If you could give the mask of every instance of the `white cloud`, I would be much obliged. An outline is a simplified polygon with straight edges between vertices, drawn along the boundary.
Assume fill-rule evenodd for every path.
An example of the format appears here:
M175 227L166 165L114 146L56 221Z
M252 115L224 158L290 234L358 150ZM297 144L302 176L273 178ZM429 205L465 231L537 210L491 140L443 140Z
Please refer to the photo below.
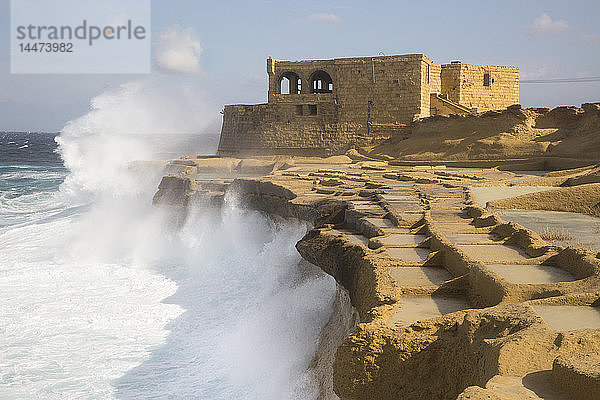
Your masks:
M192 28L184 29L178 25L173 25L165 29L160 33L158 42L156 46L155 54L157 67L161 70L174 73L187 74L195 74L200 73L200 57L202 50L200 43L194 36Z
M329 13L318 13L316 14L312 14L307 17L308 20L322 22L333 23L337 23L341 22L341 19L337 15Z
M540 35L557 34L565 32L571 29L571 27L566 21L562 20L554 20L546 13L542 13L539 17L535 18L532 25L529 26L528 29L532 34L536 35Z

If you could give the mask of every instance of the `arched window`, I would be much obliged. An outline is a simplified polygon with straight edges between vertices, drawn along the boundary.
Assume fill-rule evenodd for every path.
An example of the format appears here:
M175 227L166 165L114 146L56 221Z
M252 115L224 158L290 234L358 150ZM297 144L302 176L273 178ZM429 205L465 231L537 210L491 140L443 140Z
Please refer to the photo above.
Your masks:
M333 83L332 79L328 73L320 70L315 72L311 76L310 80L311 84L311 93L333 93Z
M279 82L280 94L299 94L301 91L301 79L296 73L292 72L286 72L281 75Z

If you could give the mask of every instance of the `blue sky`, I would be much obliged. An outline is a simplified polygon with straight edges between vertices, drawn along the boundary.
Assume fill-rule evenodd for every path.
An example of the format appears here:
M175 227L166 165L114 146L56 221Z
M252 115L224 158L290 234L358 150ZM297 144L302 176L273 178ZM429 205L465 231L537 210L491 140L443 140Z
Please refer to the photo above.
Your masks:
M386 54L424 53L435 62L444 63L454 60L477 64L515 65L521 67L521 79L538 79L600 76L600 0L566 1L549 0L461 1L311 1L228 1L156 0L152 2L152 33L155 43L162 33L176 25L202 47L195 73L172 73L156 67L150 75L11 75L9 61L9 0L0 0L0 130L60 130L66 122L87 112L91 98L124 82L152 79L164 85L177 84L196 90L217 109L227 103L253 103L266 101L266 58L289 59L324 58ZM550 106L576 104L600 100L600 82L580 84L521 84L521 103L525 106Z

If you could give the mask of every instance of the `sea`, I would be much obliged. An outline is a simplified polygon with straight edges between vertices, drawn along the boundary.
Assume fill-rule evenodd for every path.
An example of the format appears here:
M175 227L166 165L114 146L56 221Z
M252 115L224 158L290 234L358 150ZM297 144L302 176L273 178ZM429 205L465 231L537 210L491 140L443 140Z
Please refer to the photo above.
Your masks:
M229 194L222 209L194 209L182 220L173 209L152 206L152 197L164 172L164 160L184 154L208 154L215 151L216 137L182 134L146 133L141 130L114 129L110 102L98 101L91 113L67 124L60 133L0 132L0 400L104 399L313 399L318 397L319 384L309 368L319 342L319 336L332 311L336 284L330 276L304 271L294 246L308 228L301 222L277 222L262 213L242 208L235 197Z

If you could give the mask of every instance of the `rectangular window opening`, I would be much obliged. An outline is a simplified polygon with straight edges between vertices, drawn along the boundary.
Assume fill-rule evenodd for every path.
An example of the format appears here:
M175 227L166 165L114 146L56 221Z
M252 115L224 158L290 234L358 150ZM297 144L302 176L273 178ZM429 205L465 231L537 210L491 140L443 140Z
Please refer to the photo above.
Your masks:
M488 73L484 73L483 84L483 86L490 86L490 74Z
M309 109L310 115L317 115L317 105L313 104L312 104L310 106L309 104Z

